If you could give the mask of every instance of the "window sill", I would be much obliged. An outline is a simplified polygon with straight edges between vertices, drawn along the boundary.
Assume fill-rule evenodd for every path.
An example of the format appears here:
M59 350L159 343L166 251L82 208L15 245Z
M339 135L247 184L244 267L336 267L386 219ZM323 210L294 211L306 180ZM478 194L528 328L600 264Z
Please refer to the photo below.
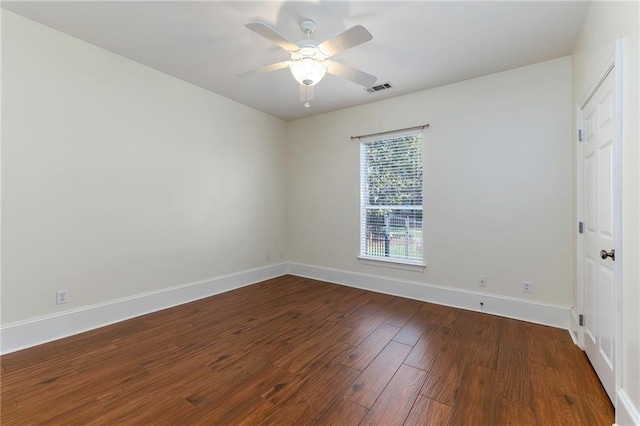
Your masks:
M421 272L426 268L426 264L419 262L404 261L399 259L386 259L374 257L358 256L357 259L362 264L383 267L406 270L412 271Z

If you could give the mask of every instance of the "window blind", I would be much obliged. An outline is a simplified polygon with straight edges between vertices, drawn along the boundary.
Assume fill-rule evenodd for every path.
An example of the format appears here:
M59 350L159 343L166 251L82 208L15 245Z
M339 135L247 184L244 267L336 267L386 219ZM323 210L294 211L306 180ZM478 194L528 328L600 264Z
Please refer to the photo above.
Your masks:
M408 263L420 263L423 259L423 175L422 130L418 129L361 140L361 210L360 255L367 258L393 260Z

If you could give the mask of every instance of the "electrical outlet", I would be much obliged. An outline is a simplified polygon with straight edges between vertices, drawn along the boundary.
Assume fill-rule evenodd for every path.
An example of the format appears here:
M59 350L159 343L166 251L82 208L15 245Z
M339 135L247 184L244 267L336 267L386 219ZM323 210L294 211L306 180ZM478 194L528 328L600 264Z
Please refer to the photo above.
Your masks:
M521 290L525 293L531 293L532 291L532 285L531 281L523 281L523 290Z
M478 285L482 287L486 287L486 283L487 277L485 276L479 276L478 279Z
M284 253L282 252L280 252L280 258L281 260L284 259Z
M56 292L56 303L59 304L64 304L68 302L68 290L60 290Z
M270 254L267 254L266 257L266 261L269 262L270 262L271 258Z

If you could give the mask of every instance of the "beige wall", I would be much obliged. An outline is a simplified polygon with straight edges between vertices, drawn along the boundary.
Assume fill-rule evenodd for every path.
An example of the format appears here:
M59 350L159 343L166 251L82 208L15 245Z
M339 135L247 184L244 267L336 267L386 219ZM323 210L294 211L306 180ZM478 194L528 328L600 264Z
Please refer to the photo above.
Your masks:
M290 122L288 147L288 242L291 261L466 290L480 291L566 307L571 304L572 260L572 235L571 104L570 57L551 61L348 109ZM359 146L350 136L425 124L432 126L425 133L425 177L424 200L426 270L417 272L363 264L357 260L359 245ZM522 293L522 280L533 281L533 294ZM486 290L477 285L477 275L488 276Z
M3 10L2 19L2 321L3 325L144 293L266 265L266 252L276 259L284 248L286 129L285 122L143 66ZM55 305L55 291L68 288L70 301L67 305Z
M620 385L636 408L640 410L640 308L640 225L640 135L639 80L640 70L638 66L640 45L638 41L640 14L638 2L597 2L592 3L583 25L580 36L575 46L572 61L573 102L574 106L583 98L608 60L614 54L614 44L616 39L623 39L623 136L622 140L623 154L623 197L622 272L622 341L620 346L622 360ZM574 304L577 305L577 291L574 285Z

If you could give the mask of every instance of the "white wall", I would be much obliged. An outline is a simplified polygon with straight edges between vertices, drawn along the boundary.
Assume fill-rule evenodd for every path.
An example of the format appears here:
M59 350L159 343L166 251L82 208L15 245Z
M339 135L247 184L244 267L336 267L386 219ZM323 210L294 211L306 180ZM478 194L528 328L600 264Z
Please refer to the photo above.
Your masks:
M608 60L614 54L614 44L616 39L623 39L623 136L622 140L623 152L623 227L621 260L622 264L622 333L621 351L622 365L617 366L621 369L621 388L629 402L634 405L636 411L640 411L640 309L640 217L640 135L639 80L640 70L638 66L640 45L638 39L640 16L639 2L599 2L592 2L584 22L572 59L573 104L575 118L575 106L585 95ZM624 424L628 419L619 417L629 408L616 404L617 423ZM577 291L574 286L574 304L577 304ZM640 423L640 416L634 420Z
M3 10L2 27L2 325L6 325L232 273L265 266L267 253L277 260L285 247L285 193L286 123L275 118L186 83ZM55 305L55 291L67 288L70 300L66 305Z
M572 240L571 99L571 59L567 57L551 61L378 102L290 122L288 146L288 230L290 261L468 291L482 291L494 295L519 298L538 303L567 307L571 304L572 262ZM424 190L425 260L428 266L424 271L400 270L361 263L357 259L359 243L359 145L350 136L425 124L432 126L425 130L425 186ZM522 280L533 281L533 292L529 295L522 292ZM477 275L488 276L486 290L477 285Z

